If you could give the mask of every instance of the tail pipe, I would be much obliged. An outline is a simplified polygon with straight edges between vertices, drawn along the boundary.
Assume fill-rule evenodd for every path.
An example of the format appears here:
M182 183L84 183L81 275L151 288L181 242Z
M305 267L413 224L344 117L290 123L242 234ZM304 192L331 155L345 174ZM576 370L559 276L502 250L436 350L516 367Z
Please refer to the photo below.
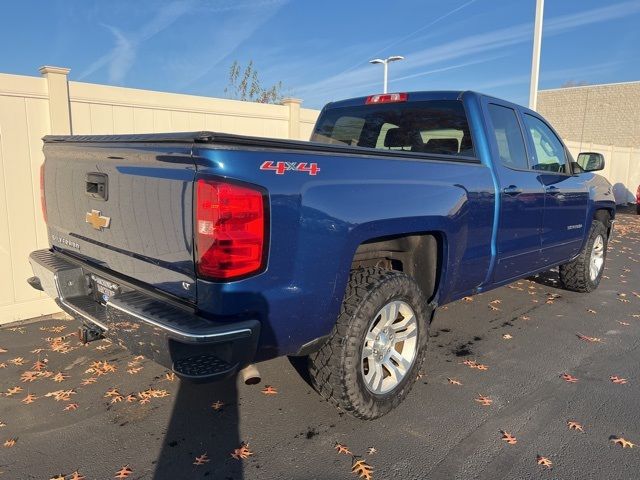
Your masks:
M247 385L255 385L261 381L261 377L259 372L255 365L251 364L240 370L239 374L243 382Z

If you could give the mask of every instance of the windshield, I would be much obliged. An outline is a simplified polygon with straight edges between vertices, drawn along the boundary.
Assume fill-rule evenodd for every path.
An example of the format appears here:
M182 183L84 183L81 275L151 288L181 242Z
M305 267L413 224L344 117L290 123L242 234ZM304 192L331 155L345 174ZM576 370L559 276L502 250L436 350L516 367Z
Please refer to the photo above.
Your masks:
M380 149L461 156L474 156L474 150L465 111L461 101L452 100L427 101L330 108L326 109L317 123L311 140L322 143L346 145Z

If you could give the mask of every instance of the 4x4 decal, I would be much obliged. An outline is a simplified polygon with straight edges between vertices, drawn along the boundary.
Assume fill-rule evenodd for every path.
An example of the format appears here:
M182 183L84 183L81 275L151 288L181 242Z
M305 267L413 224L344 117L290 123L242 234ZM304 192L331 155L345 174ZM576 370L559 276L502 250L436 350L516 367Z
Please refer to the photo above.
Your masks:
M314 177L320 170L317 163L297 162L285 162L281 161L277 162L271 161L264 161L260 167L260 170L273 171L278 175L284 175L288 171L305 172Z

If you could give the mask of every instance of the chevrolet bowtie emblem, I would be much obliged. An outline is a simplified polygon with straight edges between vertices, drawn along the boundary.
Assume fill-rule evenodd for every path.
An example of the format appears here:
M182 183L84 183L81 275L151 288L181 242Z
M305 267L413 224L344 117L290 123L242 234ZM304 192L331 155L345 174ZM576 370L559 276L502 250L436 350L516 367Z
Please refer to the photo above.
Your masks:
M104 228L109 228L110 222L110 217L102 216L100 211L96 210L92 210L90 213L86 213L86 218L85 216L86 223L89 223L93 228L97 230L101 230Z

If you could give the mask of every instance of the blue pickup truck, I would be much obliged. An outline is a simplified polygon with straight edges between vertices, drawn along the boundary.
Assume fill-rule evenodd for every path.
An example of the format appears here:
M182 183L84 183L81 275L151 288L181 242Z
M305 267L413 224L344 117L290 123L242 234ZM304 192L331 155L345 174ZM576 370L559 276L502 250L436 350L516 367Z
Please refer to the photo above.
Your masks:
M538 113L514 104L473 92L444 91L382 94L330 103L321 111L310 142L268 139L209 132L95 136L47 136L44 140L45 161L42 170L42 203L52 248L33 252L30 257L34 275L28 283L52 296L63 310L80 320L83 342L104 336L169 368L182 378L201 381L221 379L253 367L255 363L283 355L304 357L312 383L322 396L359 418L372 419L387 413L406 397L422 365L430 323L437 307L558 266L562 286L578 292L591 292L600 282L615 216L615 203L610 183L594 172L604 167L602 154L586 152L575 161L554 130Z

